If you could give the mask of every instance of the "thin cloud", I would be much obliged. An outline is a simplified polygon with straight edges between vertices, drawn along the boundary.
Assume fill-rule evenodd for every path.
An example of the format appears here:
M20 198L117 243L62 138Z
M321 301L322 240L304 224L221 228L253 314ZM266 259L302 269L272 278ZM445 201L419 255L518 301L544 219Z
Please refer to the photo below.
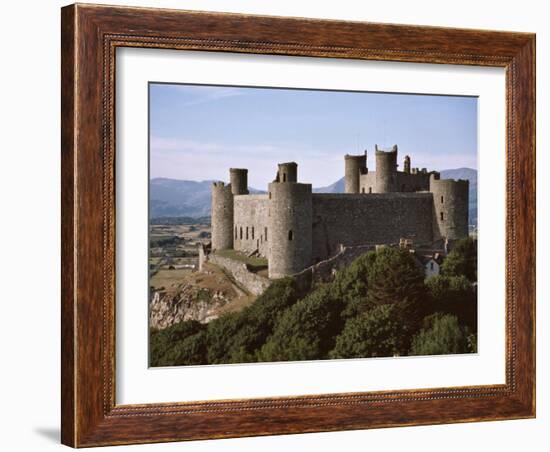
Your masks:
M226 87L196 86L175 85L157 85L157 87L161 87L169 90L175 94L191 97L191 99L185 100L179 105L184 107L193 106L239 96L243 96L246 92L242 89L238 88Z
M237 160L259 155L280 156L287 159L291 156L297 159L305 156L319 158L331 157L334 153L328 150L297 145L295 144L268 144L264 143L250 144L236 144L200 141L182 138L151 136L150 141L151 152L157 154L179 154L184 157L182 154L191 154L195 155L199 153L224 154L231 154ZM342 156L346 153L342 151Z
M267 144L248 144L244 145L238 144L228 144L212 142L208 142L176 138L166 138L153 136L150 141L151 151L155 153L201 153L208 152L213 154L228 153L228 152L245 154L256 153L272 153L281 151L280 147Z

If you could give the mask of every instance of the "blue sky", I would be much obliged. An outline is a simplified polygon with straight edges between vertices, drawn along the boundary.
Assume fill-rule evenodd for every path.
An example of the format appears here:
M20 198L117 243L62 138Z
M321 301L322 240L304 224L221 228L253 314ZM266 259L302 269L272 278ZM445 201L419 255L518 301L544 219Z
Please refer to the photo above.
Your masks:
M344 175L344 154L362 153L367 148L369 169L375 170L374 145L386 147L398 144L400 170L405 154L411 155L412 166L437 170L467 167L477 169L477 98L468 97L438 96L357 92L228 87L160 84L150 84L150 176L190 180L228 180L229 167L244 167L249 169L249 185L263 190L274 177L277 162L297 161L299 181L311 183L316 187L329 185Z

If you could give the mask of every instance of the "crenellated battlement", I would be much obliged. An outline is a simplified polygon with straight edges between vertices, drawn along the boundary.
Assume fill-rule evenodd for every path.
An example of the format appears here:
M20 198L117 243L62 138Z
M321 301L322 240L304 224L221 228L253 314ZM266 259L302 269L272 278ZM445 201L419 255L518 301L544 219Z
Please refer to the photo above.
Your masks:
M398 148L395 144L389 150L375 146L376 171L369 171L367 164L367 151L359 155L344 154L345 172L345 193L313 193L311 184L298 182L298 164L294 162L279 163L274 181L268 184L268 194L250 195L248 189L248 169L232 167L229 171L230 183L216 182L212 183L212 247L214 251L228 248L267 257L269 278L277 278L298 273L316 262L329 258L343 246L354 246L386 244L406 239L418 244L431 244L442 239L454 239L468 236L468 199L469 181L463 180L441 179L440 173L411 167L411 156L404 156L403 171L398 171Z

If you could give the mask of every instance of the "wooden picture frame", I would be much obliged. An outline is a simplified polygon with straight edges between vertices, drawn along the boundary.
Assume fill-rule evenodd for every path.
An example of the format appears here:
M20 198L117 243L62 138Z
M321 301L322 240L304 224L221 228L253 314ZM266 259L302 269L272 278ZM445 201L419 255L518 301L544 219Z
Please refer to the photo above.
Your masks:
M75 447L359 429L396 426L526 418L535 417L535 38L534 34L229 14L75 4L62 8L62 382L62 443ZM502 67L506 70L506 384L498 385L251 399L116 406L115 399L115 123L114 89L117 46L303 56Z

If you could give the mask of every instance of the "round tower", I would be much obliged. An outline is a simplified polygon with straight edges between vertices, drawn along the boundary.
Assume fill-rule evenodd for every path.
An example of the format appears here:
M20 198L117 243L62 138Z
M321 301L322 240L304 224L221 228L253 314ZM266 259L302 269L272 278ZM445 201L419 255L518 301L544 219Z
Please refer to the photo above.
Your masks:
M213 251L233 248L233 215L234 217L232 186L226 185L222 182L214 182L212 186L211 226L212 248Z
M410 156L406 155L404 159L404 163L403 170L404 173L409 174L411 173L411 161Z
M434 240L445 238L451 240L463 238L468 236L468 216L469 194L469 180L464 180L440 179L439 173L432 173L430 176L430 191L433 195L434 209Z
M394 145L391 150L388 151L380 150L376 144L375 149L376 163L375 192L378 193L398 192L397 173L397 151L398 153L397 145Z
M360 193L360 175L366 170L367 164L367 156L365 151L365 154L359 155L352 155L346 154L344 158L345 158L345 193Z
M287 182L297 182L297 163L293 162L288 162L286 163L282 163L278 164L277 180L282 183Z
M248 187L248 183L247 179L248 171L247 169L237 168L230 168L230 180L231 190L234 195L249 194Z
M290 183L283 183L273 182L268 185L269 195L268 244L269 248L268 255L268 268L269 278L280 278L297 273L306 268L312 264L312 189L311 184Z

